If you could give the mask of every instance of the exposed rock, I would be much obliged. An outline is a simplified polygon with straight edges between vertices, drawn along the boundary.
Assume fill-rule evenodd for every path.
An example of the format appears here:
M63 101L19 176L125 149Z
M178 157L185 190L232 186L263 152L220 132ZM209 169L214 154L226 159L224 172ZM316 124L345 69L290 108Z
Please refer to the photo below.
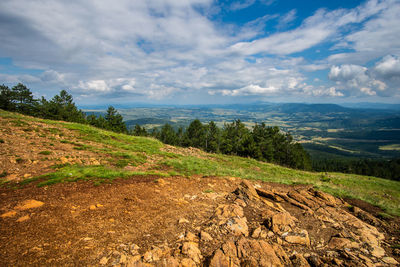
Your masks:
M143 260L146 262L150 262L159 261L161 258L163 254L163 251L158 247L153 247L152 249L146 252L143 256Z
M197 266L195 262L191 259L185 258L181 260L180 266L183 267L195 267Z
M390 257L384 257L383 259L382 257L382 261L388 264L392 264L397 265L399 264L394 258Z
M106 257L102 257L99 262L100 265L106 265L108 262L108 258Z
M268 219L266 223L268 228L277 234L281 234L284 232L291 231L292 229L295 225L296 218L292 217L288 212L279 212L274 215L270 218Z
M198 247L198 244L194 242L190 242L184 242L182 246L182 254L187 256L194 261L194 262L199 264L200 263L202 258L203 258L201 252Z
M280 260L277 256L272 246L265 241L261 240L254 240L245 238L241 238L237 243L237 249L238 257L243 265L252 266L283 266Z
M315 209L319 207L319 205L315 202L303 196L307 194L307 192L303 192L303 194L300 194L296 191L292 191L288 193L288 196L293 199L300 203L305 205L310 208Z
M297 244L301 245L310 246L310 241L308 233L306 230L302 230L298 233L292 232L287 232L282 235L282 236L286 242L293 244Z
M354 214L356 217L374 226L379 226L383 224L383 222L376 218L372 215L364 211L357 207L352 206L350 209Z
M334 206L338 205L340 201L336 199L336 198L331 195L328 194L321 191L315 191L315 196L316 196L324 200L325 200L327 205Z
M336 249L353 248L358 248L361 246L356 242L354 242L348 239L344 238L336 237L332 237L330 241L329 242L328 247L332 249Z
M371 253L374 257L381 258L385 255L385 250L382 248L378 246L377 246L373 248L371 252Z
M299 254L295 254L291 256L290 259L293 265L293 266L300 267L310 267L309 263L308 262L302 255Z
M259 197L256 191L256 190L250 181L246 180L243 180L236 190L235 193L240 198L247 203L248 201L253 200L257 200Z
M261 227L257 227L259 228L256 228L253 232L251 237L254 238L259 238L262 230Z
M213 239L210 234L204 231L201 231L200 236L201 240L206 242L208 241L212 241Z
M276 194L272 191L270 191L263 189L256 189L256 191L258 194L260 196L273 200L277 202L283 202L284 200L284 199Z
M191 232L187 232L185 236L185 240L187 241L198 242L198 237L194 234Z
M227 229L235 235L242 235L247 236L249 235L247 221L246 217L241 217L243 218L237 217L235 218L231 218L227 221L226 226Z

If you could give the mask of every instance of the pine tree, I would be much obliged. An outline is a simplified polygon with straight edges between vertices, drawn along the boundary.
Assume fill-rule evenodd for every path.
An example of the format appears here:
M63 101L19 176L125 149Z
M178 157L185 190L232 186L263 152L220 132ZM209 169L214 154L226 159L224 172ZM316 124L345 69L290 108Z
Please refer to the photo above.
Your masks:
M125 123L123 122L123 118L117 111L113 106L109 106L106 114L105 119L107 123L107 129L111 130L116 132L125 133L127 132L127 128Z
M24 85L22 83L18 83L17 85L12 88L12 101L14 102L15 106L15 110L22 113L30 115L33 115L35 104L37 101L33 96L32 92Z
M6 110L9 111L15 111L15 104L13 101L13 94L9 87L4 85L0 85L0 109Z

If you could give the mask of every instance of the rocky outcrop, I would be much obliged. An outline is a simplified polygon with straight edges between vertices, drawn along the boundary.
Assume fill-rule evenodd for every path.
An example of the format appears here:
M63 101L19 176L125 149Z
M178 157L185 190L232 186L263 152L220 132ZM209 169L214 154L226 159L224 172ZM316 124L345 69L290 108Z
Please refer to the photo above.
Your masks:
M382 225L381 221L370 214L357 208L348 209L345 202L328 194L304 186L281 191L270 188L255 188L250 181L243 181L236 190L227 196L225 200L216 205L213 215L194 232L187 231L184 236L178 239L176 244L169 244L162 247L154 247L139 254L139 248L133 249L131 255L119 255L117 260L100 258L98 263L106 265L112 262L124 266L211 266L215 267L256 266L398 266L398 262L385 251L385 236L376 227ZM178 223L182 227L189 223Z

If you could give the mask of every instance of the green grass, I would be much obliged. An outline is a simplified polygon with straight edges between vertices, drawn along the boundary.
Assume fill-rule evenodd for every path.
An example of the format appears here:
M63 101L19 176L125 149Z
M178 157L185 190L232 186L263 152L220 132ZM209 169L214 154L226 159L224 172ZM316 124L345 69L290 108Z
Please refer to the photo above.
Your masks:
M272 164L261 162L251 159L225 155L209 154L205 159L192 156L185 156L161 151L163 144L156 139L143 137L138 137L115 133L80 124L38 119L24 116L14 113L0 111L0 116L12 119L26 126L29 121L37 121L51 125L55 128L65 128L75 132L74 137L75 142L65 140L61 140L62 143L69 143L77 147L82 147L109 158L109 166L80 166L76 165L58 166L54 173L46 174L26 181L40 180L39 186L63 182L82 180L92 180L97 184L103 182L109 182L118 177L125 178L139 175L172 176L180 176L189 177L193 175L224 177L234 177L286 184L312 184L316 189L321 190L339 197L347 197L360 199L379 207L387 214L400 216L400 182L358 175L338 173L319 173L296 170ZM127 165L135 166L155 158L159 160L153 169L145 172L130 172L123 169ZM91 146L86 145L87 141L91 141Z
M21 184L26 184L35 181L39 181L38 185L39 187L58 183L67 182L73 182L81 180L88 181L92 181L96 184L107 182L111 182L117 178L126 178L134 176L145 176L149 175L163 177L167 177L171 176L167 173L151 172L134 172L111 168L104 166L93 166L71 165L67 165L58 169L57 171L39 176L34 177L23 181Z
M49 155L53 153L50 151L42 151L37 154L44 155Z

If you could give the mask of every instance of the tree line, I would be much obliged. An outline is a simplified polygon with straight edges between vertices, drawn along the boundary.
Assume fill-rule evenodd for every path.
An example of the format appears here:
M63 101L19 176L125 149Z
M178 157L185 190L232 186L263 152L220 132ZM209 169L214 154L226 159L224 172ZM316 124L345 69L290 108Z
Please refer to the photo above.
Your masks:
M236 120L231 123L226 123L221 129L212 121L206 124L202 123L197 119L190 123L187 129L181 127L176 130L168 123L163 126L160 130L153 129L149 134L144 127L136 125L132 131L132 135L145 136L150 135L160 140L164 143L176 146L199 148L207 152L225 154L253 158L261 161L270 162L298 169L311 170L311 158L299 143L294 142L293 137L288 133L284 133L277 127L267 127L264 123L255 125L250 131L240 120Z
M45 119L58 120L88 124L92 125L96 127L122 133L128 133L126 125L123 121L123 118L114 107L110 106L108 108L105 116L86 115L82 110L78 109L73 101L73 97L64 90L61 90L59 94L48 100L43 97L40 99L35 99L31 91L26 86L20 83L10 88L4 85L0 85L0 109L16 112Z
M335 158L331 159L312 159L312 165L313 170L323 172L334 172L351 173L379 177L387 179L395 180L400 181L400 158L396 158L388 160L370 159L338 159Z

